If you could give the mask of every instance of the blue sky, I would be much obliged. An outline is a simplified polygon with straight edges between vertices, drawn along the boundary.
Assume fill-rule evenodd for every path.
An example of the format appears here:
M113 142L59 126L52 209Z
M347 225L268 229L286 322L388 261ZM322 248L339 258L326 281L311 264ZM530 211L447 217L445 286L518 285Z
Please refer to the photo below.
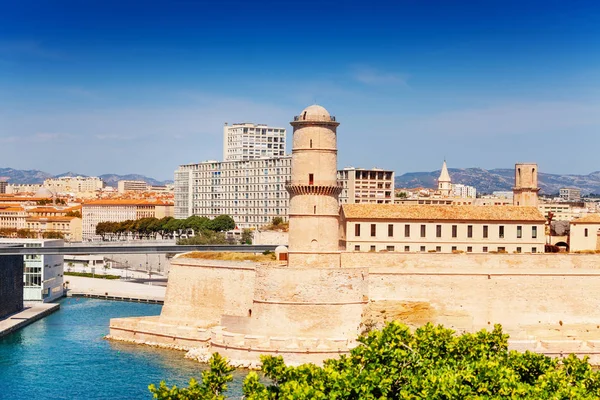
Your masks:
M380 167L402 172L438 170L445 157L450 167L511 168L515 162L539 162L541 172L586 174L600 169L600 8L598 1L393 1L346 2L329 1L144 1L21 1L0 1L0 167L39 169L54 173L73 171L90 175L106 173L139 173L161 179L171 179L178 164L221 158L222 124L246 121L286 127L291 134L290 119L315 101L336 115L341 124L338 131L339 166Z

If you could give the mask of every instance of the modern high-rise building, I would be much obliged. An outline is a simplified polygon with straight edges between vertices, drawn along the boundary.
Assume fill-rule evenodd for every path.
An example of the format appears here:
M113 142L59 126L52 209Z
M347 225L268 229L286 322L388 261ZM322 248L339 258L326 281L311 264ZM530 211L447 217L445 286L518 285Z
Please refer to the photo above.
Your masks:
M476 196L477 192L475 187L467 185L461 184L452 184L452 194L454 197L465 198L476 198Z
M133 191L141 192L149 190L150 185L144 181L134 180L119 180L117 184L118 192L123 193Z
M225 124L223 138L223 161L234 161L249 160L261 158L281 157L285 155L286 134L286 130L282 128L271 127L263 124L241 123L236 123L232 125Z
M207 161L202 163L181 165L175 172L175 218L182 219L195 215L212 218L225 214L230 215L235 221L238 228L258 227L271 222L274 217L281 217L287 222L289 196L285 188L286 181L290 180L291 156L284 156L276 158L265 158L242 161Z
M581 201L581 190L578 188L568 187L564 187L566 188L560 188L559 191L559 197L564 201Z
M3 180L0 180L0 194L4 194L6 193L7 185L8 187L8 182Z
M337 180L342 184L343 188L339 198L340 205L344 204L365 203L388 204L393 204L394 200L394 171L379 169L369 169L371 170L348 167L337 171Z

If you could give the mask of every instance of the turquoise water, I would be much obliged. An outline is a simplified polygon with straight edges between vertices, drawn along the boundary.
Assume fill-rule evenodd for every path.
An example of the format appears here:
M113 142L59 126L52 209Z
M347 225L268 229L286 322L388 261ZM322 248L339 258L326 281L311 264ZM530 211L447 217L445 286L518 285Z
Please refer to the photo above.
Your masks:
M60 310L12 334L0 339L0 399L150 399L151 395L147 388L150 383L158 384L162 380L179 386L188 382L191 377L200 378L204 365L184 358L183 352L148 347L109 341L102 339L108 332L109 318L151 315L159 315L162 306L158 305L75 298L62 299ZM234 398L236 393L240 393L241 370L230 389L230 395Z

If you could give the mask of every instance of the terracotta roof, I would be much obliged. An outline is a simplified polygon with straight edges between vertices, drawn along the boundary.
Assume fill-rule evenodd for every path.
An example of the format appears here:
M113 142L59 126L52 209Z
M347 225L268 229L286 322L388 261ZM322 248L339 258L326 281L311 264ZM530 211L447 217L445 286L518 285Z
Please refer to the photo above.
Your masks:
M137 206L138 205L157 205L172 206L174 203L170 203L158 201L154 201L130 199L122 199L120 200L95 200L86 202L82 204L83 206L96 205L112 206L127 205Z
M343 214L346 219L376 219L399 220L449 220L456 221L460 220L473 221L520 221L545 222L545 218L537 208L533 207L503 206L446 205L407 205L385 204L346 204L342 206Z
M573 224L585 223L594 224L600 224L600 214L596 213L594 214L589 214L583 217L577 218L570 222Z
M78 218L76 217L57 216L45 217L32 216L26 218L26 221L40 221L59 222L63 221L65 222L69 222L73 219Z
M0 208L0 211L5 211L20 212L24 212L25 210L21 207L20 207L10 206L12 207Z

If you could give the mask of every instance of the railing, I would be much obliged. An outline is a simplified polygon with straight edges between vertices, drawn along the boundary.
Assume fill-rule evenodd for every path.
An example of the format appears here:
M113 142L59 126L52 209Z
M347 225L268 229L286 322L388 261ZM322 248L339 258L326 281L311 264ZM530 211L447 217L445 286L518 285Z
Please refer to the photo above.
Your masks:
M337 121L335 116L323 115L317 115L311 114L310 116L311 118L307 121L329 121L333 122ZM307 120L304 115L297 115L299 116L294 116L294 121L303 121Z
M343 187L343 183L340 182L336 180L315 180L311 182L307 181L309 180L304 181L294 180L286 180L285 183L286 186L326 186L339 187Z

